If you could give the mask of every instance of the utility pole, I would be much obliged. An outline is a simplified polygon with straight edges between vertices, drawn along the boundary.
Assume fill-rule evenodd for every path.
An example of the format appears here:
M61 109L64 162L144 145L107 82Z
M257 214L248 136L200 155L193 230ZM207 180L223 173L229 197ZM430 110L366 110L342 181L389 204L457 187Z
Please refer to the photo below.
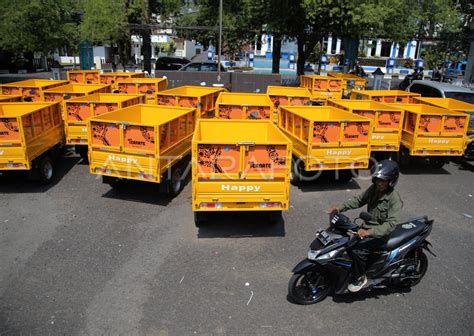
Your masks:
M218 55L217 60L218 58L218 63L217 67L218 71L217 81L220 82L221 78L221 61L222 41L222 25L223 5L223 0L220 0L219 3L219 40L218 51Z

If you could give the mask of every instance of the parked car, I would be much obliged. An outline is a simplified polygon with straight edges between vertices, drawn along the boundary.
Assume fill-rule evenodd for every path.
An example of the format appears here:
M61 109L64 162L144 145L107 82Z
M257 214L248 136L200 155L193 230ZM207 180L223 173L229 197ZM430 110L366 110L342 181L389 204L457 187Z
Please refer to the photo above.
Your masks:
M419 80L414 80L411 84L407 89L407 91L418 93L423 97L429 97L450 98L460 100L474 105L474 92L468 88L458 86L447 83L433 81Z
M446 79L451 79L455 78L460 75L463 76L467 65L467 61L465 60L463 61L452 62L450 61L445 63L446 71Z
M217 63L211 62L194 62L186 65L182 67L179 71L212 71L210 72L216 71L217 73ZM227 71L225 67L221 64L221 72L225 72Z
M155 64L155 70L177 70L181 69L184 65L189 64L191 61L183 57L170 57L166 56L168 57L162 57L158 58Z

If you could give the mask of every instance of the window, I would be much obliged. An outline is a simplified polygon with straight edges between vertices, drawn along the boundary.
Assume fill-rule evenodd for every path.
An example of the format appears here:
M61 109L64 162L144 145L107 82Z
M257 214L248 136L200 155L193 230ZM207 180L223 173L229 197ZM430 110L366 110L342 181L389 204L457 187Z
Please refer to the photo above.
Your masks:
M191 64L187 66L182 70L185 71L200 71L200 64Z
M450 98L466 102L472 104L474 104L474 93L462 92L445 92L445 94L446 98Z
M201 71L217 71L217 65L215 64L210 63L206 63L201 65Z
M442 97L442 95L440 91L439 90L432 87L420 84L415 84L410 87L410 92L419 93L423 97Z
M381 48L381 52L380 56L383 57L391 57L392 42L388 42L384 41L383 40Z

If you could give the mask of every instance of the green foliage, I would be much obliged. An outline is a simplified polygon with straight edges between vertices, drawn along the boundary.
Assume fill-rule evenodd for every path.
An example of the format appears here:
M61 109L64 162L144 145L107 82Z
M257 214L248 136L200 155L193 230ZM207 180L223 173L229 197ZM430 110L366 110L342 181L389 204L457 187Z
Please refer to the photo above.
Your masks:
M53 51L57 48L73 48L77 46L79 37L77 30L77 26L80 19L80 15L77 1L71 0L21 0L17 1L2 1L2 10L0 14L0 47L7 50L17 53L40 51L46 54Z
M176 43L172 40L168 43L164 43L166 42L160 43L153 43L153 47L155 48L155 53L157 54L164 53L168 55L174 53L176 50Z

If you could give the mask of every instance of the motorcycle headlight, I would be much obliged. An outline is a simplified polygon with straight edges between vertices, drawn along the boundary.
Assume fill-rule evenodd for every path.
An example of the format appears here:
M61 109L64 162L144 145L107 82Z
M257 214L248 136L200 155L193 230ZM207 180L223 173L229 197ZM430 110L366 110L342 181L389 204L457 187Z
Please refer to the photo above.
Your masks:
M336 249L325 254L321 255L315 259L319 260L327 260L333 258L340 253L343 249L344 248L338 248L340 249Z
M311 250L311 248L308 252L307 258L311 260L316 260L317 256L319 255L319 251L315 250Z

